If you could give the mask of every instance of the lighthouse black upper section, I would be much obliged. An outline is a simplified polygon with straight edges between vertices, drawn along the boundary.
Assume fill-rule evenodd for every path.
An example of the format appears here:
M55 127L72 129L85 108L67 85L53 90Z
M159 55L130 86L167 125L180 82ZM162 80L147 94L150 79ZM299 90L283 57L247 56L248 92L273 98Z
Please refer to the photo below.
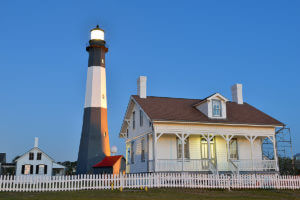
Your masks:
M90 40L89 43L90 44L86 49L89 53L89 57L88 64L89 68L91 66L100 66L105 67L105 54L108 50L108 48L104 45L106 44L105 41L101 40Z

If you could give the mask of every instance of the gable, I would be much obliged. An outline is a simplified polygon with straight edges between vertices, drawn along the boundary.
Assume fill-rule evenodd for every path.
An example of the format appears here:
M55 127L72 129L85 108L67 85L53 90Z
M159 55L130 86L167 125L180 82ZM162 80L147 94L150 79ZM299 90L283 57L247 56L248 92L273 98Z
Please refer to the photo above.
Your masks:
M147 114L139 104L133 97L131 97L128 104L126 111L121 128L119 135L119 137L126 137L127 133L127 131L130 132L131 136L140 134L142 132L149 131L149 127L147 124L152 121L151 120L149 116ZM135 128L133 128L133 112L135 112ZM144 123L140 124L140 122L142 119Z
M194 105L197 109L208 117L211 118L222 119L226 119L227 115L226 102L229 100L217 92L214 94L202 100ZM213 110L213 106L215 101L217 101L219 105L220 103L219 115L215 116Z
M17 163L19 160L25 159L29 159L29 153L32 152L38 153L42 153L42 157L46 157L45 158L52 161L53 163L54 161L54 159L53 159L45 153L40 149L37 147L35 147L31 149L22 155L17 159L16 160Z

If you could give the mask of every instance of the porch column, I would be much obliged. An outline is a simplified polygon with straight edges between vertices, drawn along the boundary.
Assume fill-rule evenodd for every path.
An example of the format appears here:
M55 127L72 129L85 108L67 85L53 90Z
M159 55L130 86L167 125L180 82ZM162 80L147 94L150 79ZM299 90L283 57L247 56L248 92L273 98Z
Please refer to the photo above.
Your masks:
M182 146L181 144L182 148L182 173L184 170L184 155L185 151L184 150L184 133L182 133L181 136L181 142Z
M268 138L272 141L273 145L274 157L274 159L276 163L276 171L279 171L279 169L278 157L277 153L276 136L268 136Z
M251 148L251 156L252 168L252 172L254 170L254 166L253 155L253 145L255 140L257 136L245 136L248 140L250 142Z
M234 136L235 135L230 135L232 136L228 135L223 136L225 135L221 135L226 142L227 150L227 159L229 162L230 158L230 141Z
M156 172L157 154L156 156L157 152L157 136L154 130L153 132L153 136L152 140L153 144L153 172Z
M211 153L211 147L210 142L212 138L213 140L214 135L207 134L207 137L206 137L203 135L206 139L207 141L208 152L208 156L209 160L211 160L211 156L212 158Z

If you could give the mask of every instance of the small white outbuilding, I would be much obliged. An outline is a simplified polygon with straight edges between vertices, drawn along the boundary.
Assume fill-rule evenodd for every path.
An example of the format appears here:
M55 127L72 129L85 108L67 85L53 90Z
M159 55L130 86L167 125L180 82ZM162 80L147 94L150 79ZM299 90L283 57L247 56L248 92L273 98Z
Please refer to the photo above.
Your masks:
M60 175L64 175L65 173L65 166L55 163L54 159L53 159L45 153L39 148L38 147L38 138L35 138L34 147L16 159L16 176L24 176L22 175L31 176L37 176L41 175L45 176Z

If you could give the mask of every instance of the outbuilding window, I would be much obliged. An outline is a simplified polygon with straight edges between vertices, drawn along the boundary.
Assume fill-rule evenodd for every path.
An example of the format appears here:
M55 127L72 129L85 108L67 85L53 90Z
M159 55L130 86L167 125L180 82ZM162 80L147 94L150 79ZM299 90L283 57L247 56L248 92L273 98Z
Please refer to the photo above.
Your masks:
M41 160L42 156L42 153L37 153L37 160Z
M34 160L34 153L30 152L29 155L29 160Z

